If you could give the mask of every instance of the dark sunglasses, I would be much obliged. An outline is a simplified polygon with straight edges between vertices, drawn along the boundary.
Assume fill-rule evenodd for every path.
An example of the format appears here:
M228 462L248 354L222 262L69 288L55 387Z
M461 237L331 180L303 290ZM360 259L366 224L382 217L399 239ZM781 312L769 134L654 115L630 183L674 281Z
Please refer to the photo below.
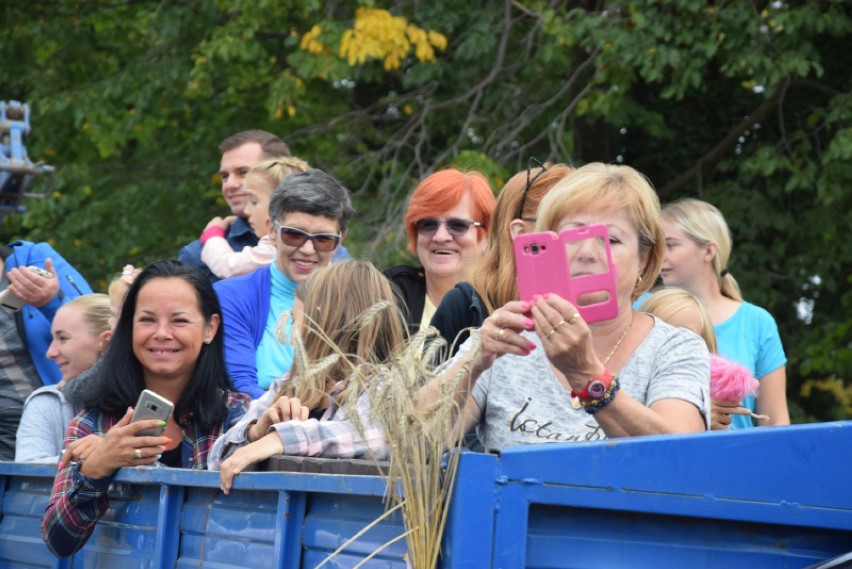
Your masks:
M434 235L437 231L441 224L445 225L447 232L454 237L459 237L463 236L469 231L470 227L482 227L481 223L469 220L456 218L452 218L445 220L440 220L436 218L429 217L417 220L414 224L417 231L420 235L429 236Z
M280 236L281 242L288 246L296 248L302 247L308 240L312 241L314 248L320 252L329 252L334 250L339 244L341 240L341 236L337 234L327 233L323 233L311 234L297 228L287 226L283 226L276 220L274 225Z
M528 161L527 178L526 185L522 194L520 202L514 218L517 219L523 219L523 209L528 191L538 178L547 170L546 166L534 157L530 157ZM542 169L531 179L531 171L534 165Z

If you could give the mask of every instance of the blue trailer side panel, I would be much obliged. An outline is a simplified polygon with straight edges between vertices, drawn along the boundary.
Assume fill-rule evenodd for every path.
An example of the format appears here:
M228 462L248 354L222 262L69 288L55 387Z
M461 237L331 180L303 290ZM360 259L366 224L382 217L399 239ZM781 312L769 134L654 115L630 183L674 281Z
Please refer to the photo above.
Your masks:
M852 488L844 475L852 469L852 422L681 436L654 437L509 449L502 456L462 453L448 517L441 565L444 569L471 567L591 568L604 566L717 568L800 568L852 550ZM398 511L365 533L359 533L384 512L385 481L376 475L263 472L240 474L229 497L220 493L217 473L161 468L122 469L115 478L110 508L83 549L69 560L55 560L41 541L39 526L56 471L53 466L0 463L0 568L128 567L313 568L349 539L354 541L325 567L351 568L404 532ZM405 542L398 541L377 554L366 567L407 568ZM340 471L341 462L329 462L327 472Z
M506 450L499 467L506 480L495 522L495 567L585 567L604 566L713 568L718 567L805 567L852 549L852 489L839 474L849 469L852 444L850 422L679 436L656 436L571 445L544 445ZM525 536L525 548L517 544L518 536Z

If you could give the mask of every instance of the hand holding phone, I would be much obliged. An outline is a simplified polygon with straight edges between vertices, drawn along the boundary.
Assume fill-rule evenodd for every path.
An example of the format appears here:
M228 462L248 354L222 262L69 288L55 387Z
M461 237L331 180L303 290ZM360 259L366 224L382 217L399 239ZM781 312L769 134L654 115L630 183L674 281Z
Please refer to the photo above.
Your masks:
M160 420L167 423L174 407L173 403L150 390L146 389L141 392L135 407L131 423L134 423L141 420ZM165 429L165 426L138 431L135 436L160 436Z
M27 302L27 301L15 295L7 288L0 292L0 305L12 311L19 311ZM46 278L52 278L53 274L46 270L36 266L28 266L27 269L36 274Z
M556 294L574 304L585 321L590 323L614 318L618 311L615 281L617 270L612 260L607 227L603 223L566 229L558 235L552 231L517 235L514 241L514 247L519 295L521 300L531 302L534 295Z

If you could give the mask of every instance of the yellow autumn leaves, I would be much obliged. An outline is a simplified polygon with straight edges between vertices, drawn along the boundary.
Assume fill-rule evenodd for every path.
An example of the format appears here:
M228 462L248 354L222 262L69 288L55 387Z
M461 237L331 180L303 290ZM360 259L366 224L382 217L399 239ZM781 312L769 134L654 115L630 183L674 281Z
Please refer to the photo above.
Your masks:
M386 10L360 6L356 11L353 27L344 31L340 41L339 55L350 66L360 65L371 59L382 61L385 70L389 71L398 69L413 47L416 59L421 62L435 61L435 50L444 51L447 46L447 37L433 30L425 30L411 23L404 17L394 16ZM318 39L322 31L321 26L316 25L301 38L300 48L313 54L329 53L330 49Z

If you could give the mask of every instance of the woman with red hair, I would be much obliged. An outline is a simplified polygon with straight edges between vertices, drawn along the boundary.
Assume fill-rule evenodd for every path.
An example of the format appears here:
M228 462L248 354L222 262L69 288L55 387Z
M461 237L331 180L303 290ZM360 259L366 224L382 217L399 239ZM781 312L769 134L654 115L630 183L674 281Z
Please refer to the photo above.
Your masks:
M452 167L431 174L416 187L409 200L404 220L407 233L409 250L418 256L421 267L397 266L384 273L397 287L407 313L410 333L415 333L422 325L428 325L436 308L446 293L466 277L467 268L483 253L487 242L492 212L495 202L493 190L485 177L477 172L463 172Z

